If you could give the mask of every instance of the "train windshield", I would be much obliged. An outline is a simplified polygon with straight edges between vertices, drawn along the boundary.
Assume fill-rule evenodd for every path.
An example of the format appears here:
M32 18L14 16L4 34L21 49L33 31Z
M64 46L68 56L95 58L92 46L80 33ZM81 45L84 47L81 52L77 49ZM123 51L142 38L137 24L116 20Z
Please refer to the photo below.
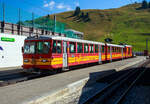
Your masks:
M48 54L50 50L50 42L26 42L24 48L24 53L27 54L36 54L34 53L41 54Z
M36 53L41 54L48 54L50 50L50 42L37 42L37 46Z
M24 48L24 53L27 54L34 54L35 52L35 44L37 43L33 42L26 42Z

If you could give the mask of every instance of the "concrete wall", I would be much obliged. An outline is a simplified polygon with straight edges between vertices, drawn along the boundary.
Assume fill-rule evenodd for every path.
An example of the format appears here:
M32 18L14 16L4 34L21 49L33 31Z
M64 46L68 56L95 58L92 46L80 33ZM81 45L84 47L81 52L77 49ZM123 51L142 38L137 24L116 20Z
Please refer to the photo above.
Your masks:
M22 49L21 49L24 44L24 40L26 37L27 36L12 35L0 33L0 47L3 49L0 49L0 68L8 67L12 67L21 66L23 63L22 53ZM14 38L15 40L14 42L2 41L1 42L1 37Z

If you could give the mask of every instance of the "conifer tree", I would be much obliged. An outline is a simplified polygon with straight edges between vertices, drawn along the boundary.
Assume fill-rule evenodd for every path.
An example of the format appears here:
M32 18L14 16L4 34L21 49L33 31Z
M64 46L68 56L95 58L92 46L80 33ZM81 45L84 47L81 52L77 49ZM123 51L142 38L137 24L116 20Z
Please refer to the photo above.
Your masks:
M74 16L78 16L80 13L80 8L81 7L77 6L75 11L74 12Z
M150 8L150 3L149 1L148 8Z
M147 9L148 8L148 4L146 0L143 0L142 3L142 9Z

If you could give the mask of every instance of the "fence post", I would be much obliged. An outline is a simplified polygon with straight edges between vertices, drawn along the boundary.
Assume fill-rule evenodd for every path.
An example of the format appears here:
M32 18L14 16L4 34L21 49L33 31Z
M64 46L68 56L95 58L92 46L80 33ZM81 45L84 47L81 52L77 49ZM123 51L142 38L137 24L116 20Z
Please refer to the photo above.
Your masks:
M1 32L4 33L5 31L4 32L5 28L5 6L4 1L2 5L3 13L3 21L1 25L2 29Z
M56 31L56 15L54 15L54 34Z
M20 30L21 22L20 11L20 7L18 11L18 17L19 15L18 19L18 23L17 28L18 26L18 35L20 35Z
M34 34L34 13L32 13L32 34Z

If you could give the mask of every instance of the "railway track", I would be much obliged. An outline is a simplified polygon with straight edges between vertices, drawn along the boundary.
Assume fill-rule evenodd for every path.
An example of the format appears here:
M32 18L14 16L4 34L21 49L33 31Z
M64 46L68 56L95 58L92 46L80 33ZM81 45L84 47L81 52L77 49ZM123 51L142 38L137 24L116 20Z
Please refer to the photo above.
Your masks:
M15 71L17 72L12 72L11 74L11 72L3 74L0 75L0 87L7 86L11 84L16 84L16 83L25 81L40 77L41 77L41 75L35 74L28 74L21 71Z
M114 80L112 81L105 87L94 95L90 97L84 102L82 103L85 104L121 104L124 100L124 99L128 93L136 83L142 76L146 70L146 68L145 68L150 62L150 60L147 61L143 64L138 67L138 70L137 68L135 69L130 70L124 74L120 73L119 77L118 77Z
M32 73L27 73L23 71L22 70L22 69L18 70L17 70L5 72L5 71L0 73L0 87L7 86L13 84L17 84L15 83L31 80L36 78L40 78L55 74L57 73L55 72L49 72L41 74L37 73L34 73L30 74Z

